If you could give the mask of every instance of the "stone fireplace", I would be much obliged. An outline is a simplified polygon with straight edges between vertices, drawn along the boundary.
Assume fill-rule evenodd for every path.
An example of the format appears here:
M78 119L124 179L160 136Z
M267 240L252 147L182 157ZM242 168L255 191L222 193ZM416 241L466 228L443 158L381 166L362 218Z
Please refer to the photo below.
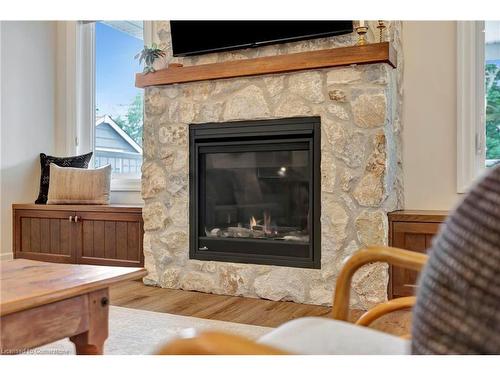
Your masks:
M145 88L144 156L142 190L145 206L143 211L145 264L149 274L144 280L147 284L170 288L318 304L330 304L336 277L346 256L363 246L387 244L387 212L400 208L402 199L399 107L400 99L400 62L396 70L384 63L250 77L215 80ZM188 58L167 58L168 62L179 62L190 65L296 52L353 44L353 36L340 36ZM374 264L360 269L353 282L352 306L358 308L366 308L385 299L388 277L387 265ZM301 119L313 119L317 130L318 172L314 178L314 147L305 146L308 137L303 134L294 139L293 130L300 130ZM206 201L196 203L200 187L194 185L192 160L204 169ZM169 22L156 22L157 41L163 48L170 49ZM275 143L281 137L281 142L291 147L279 150L263 146L259 157L248 145ZM295 264L277 261L270 254L286 251L283 260L293 254L293 247L301 260ZM284 125L288 120L292 138L271 135L274 124ZM399 55L399 23L391 22L389 28L390 39ZM233 144L221 144L220 134L235 124L240 126L232 135ZM245 126L260 126L263 130L244 140ZM235 244L255 258L234 257ZM195 137L203 133L214 141L208 146ZM236 189L243 182L260 186L251 193L249 186ZM201 149L202 158L195 151L195 142ZM256 191L265 194L256 200ZM259 246L247 246L260 240Z
M200 124L190 125L189 165L190 181L189 213L190 229L190 259L206 260L312 268L321 268L320 220L320 117L295 117L282 119Z

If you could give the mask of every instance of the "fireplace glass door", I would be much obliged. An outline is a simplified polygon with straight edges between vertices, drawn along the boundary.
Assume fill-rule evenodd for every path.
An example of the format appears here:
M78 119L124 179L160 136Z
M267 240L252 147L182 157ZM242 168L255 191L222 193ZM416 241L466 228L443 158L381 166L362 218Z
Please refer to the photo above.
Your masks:
M309 227L308 223L309 207L309 179L310 169L307 145L298 144L296 145L269 145L270 149L276 148L280 150L212 153L203 154L201 163L203 178L202 187L204 191L202 216L200 222L200 229L209 238L247 238L278 241L295 241L309 243Z
M195 209L191 211L192 241L196 242L194 253L204 259L273 264L304 266L313 259L314 225L314 168L315 162L314 139L307 133L294 136L273 134L266 136L260 134L241 136L241 139L205 139L192 143L193 149L191 178L194 182L191 195Z

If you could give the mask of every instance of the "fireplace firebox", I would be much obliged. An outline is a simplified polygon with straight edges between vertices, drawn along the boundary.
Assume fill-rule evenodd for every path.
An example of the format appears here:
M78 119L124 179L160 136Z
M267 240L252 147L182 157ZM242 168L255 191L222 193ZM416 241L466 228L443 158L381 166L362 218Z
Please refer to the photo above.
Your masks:
M199 124L192 124L189 130L190 146L190 259L276 265L309 268L320 268L320 117L303 117L285 119Z

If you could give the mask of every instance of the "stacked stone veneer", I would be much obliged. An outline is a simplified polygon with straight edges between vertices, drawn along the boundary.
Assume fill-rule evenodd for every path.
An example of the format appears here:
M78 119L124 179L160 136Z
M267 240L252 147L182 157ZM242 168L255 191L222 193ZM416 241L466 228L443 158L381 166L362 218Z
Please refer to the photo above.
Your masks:
M401 201L398 71L385 64L370 65L181 84L145 89L144 159L142 183L142 194L146 204L143 211L145 232L144 241L145 261L149 274L143 281L151 285L221 294L236 295L319 304L331 304L335 280L345 258L364 245L387 244L387 212L398 208ZM190 260L188 218L189 197L188 164L188 127L190 123L197 123L279 118L294 116L321 116L321 269L305 269L271 266ZM365 308L385 299L388 278L387 265L375 264L363 268L356 274L353 284L352 307ZM253 50L208 55L180 61L186 65L226 60L230 58L246 58L265 54L293 52L352 43L352 36L288 44ZM159 41L168 49L169 36L168 23L157 23ZM397 38L399 25L391 22L391 38Z

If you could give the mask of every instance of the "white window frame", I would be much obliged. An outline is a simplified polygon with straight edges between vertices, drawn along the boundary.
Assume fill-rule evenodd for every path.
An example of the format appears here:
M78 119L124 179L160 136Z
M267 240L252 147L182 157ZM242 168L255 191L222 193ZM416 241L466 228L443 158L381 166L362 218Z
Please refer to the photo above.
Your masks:
M68 36L67 51L74 59L74 64L70 63L67 71L66 84L70 86L68 91L74 93L74 111L67 110L68 124L73 124L72 128L67 131L68 152L79 154L94 151L95 127L95 22L84 22L80 21L69 23L67 30ZM113 178L111 182L111 191L132 192L141 192L141 177L137 178ZM144 44L150 45L153 39L153 21L144 21Z
M485 170L485 84L484 79L485 75L484 60L485 54L484 21L457 21L457 193L465 193L474 182Z

